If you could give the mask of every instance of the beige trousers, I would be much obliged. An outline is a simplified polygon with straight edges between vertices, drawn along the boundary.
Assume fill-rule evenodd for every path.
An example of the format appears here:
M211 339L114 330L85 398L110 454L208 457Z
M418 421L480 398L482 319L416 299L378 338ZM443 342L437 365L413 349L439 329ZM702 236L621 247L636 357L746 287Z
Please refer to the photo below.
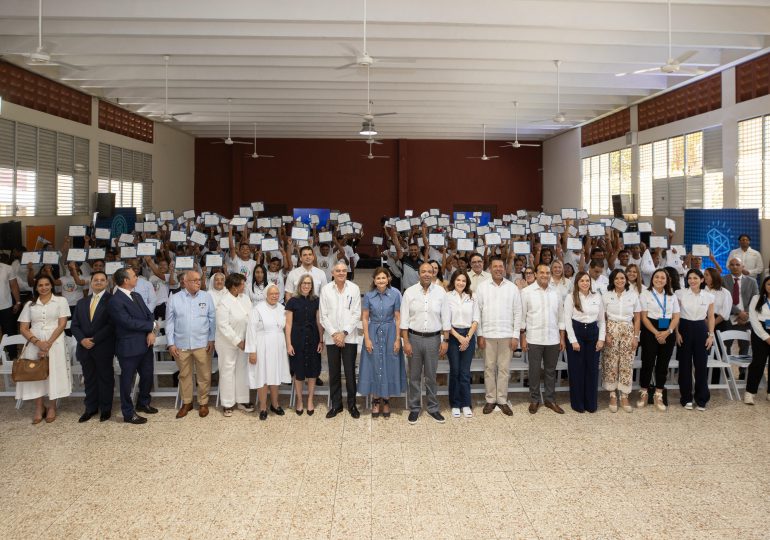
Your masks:
M198 390L198 401L200 405L207 405L208 401L211 378L212 358L205 348L199 348L190 350L179 350L179 358L175 360L179 370L179 385L181 392L182 400L184 404L191 404L193 401L193 363L195 368Z

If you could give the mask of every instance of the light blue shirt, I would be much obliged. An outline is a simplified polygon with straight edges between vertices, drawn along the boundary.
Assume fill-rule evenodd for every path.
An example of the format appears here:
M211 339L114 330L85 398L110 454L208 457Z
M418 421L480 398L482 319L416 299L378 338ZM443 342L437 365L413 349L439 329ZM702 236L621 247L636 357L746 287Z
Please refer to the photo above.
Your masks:
M138 294L140 295L151 313L153 313L157 304L157 297L153 285L146 279L142 277L138 277L134 290Z
M206 347L210 341L214 341L216 332L215 313L215 306L212 298L207 291L198 291L194 297L185 288L180 292L172 295L167 302L166 323L166 334L169 346L175 346L182 350L191 350Z

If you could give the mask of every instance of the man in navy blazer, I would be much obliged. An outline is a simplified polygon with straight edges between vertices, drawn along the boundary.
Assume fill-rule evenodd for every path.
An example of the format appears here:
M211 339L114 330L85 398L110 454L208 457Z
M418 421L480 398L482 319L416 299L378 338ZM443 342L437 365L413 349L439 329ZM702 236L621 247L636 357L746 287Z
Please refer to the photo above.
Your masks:
M115 330L116 342L116 353L121 368L120 387L121 409L126 423L143 424L148 420L136 414L137 411L153 414L159 411L150 405L150 394L153 376L153 346L156 339L154 317L139 294L133 291L137 281L137 276L131 268L124 268L116 271L112 277L117 287L108 305ZM133 378L138 372L139 378L139 393L136 406L132 403L131 396Z
M82 366L85 390L85 411L79 419L81 423L86 422L100 411L100 422L108 420L111 415L114 393L114 375L113 360L115 352L115 338L108 307L109 301L112 295L107 291L108 279L103 271L94 271L91 276L91 286L92 294L79 300L72 313L71 332L78 342L76 355Z

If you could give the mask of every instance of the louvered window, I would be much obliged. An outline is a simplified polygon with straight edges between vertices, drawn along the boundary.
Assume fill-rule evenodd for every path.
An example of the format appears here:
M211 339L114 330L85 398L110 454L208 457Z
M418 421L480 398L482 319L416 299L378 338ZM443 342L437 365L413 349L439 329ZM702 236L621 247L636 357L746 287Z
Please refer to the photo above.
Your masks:
M626 148L621 150L602 154L582 159L582 166L583 177L582 184L582 198L583 206L590 214L601 215L612 214L612 194L632 195L631 170L631 148Z
M88 165L89 141L74 136L3 119L0 123L0 217L72 215L88 213L88 190L89 174Z
M738 123L738 155L737 178L738 208L758 208L760 218L770 218L770 189L768 185L770 181L770 116L766 116L745 120Z
M144 153L100 143L99 148L99 174L97 188L99 193L114 193L116 207L134 207L139 214L150 211L152 207L152 156Z

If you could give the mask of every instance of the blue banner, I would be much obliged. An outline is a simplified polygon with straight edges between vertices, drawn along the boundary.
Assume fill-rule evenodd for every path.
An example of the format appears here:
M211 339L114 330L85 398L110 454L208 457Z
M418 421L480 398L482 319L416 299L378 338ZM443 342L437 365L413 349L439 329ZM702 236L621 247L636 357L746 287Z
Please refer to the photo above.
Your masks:
M690 253L693 244L707 244L715 258L722 268L724 273L728 273L727 264L727 258L730 251L738 247L738 237L743 234L747 234L751 239L751 244L755 249L759 249L760 243L760 229L758 209L718 209L714 210L696 209L686 209L684 215L685 233L684 237L686 250ZM702 268L714 267L710 260L704 258Z
M299 218L304 224L310 224L310 215L317 215L319 218L319 223L317 227L318 228L326 227L330 216L330 209L312 208L293 208L293 216L295 220Z
M132 207L130 208L115 208L113 212L113 217L109 218L97 217L96 224L96 228L109 228L111 231L111 238L116 238L125 233L133 233L136 221L136 209Z

